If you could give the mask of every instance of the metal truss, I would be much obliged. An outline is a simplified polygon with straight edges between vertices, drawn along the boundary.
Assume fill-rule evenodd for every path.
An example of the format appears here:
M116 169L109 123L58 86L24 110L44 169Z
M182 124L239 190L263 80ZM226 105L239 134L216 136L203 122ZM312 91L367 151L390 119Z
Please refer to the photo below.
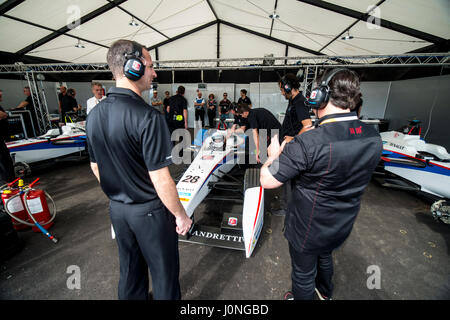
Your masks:
M34 129L38 135L44 134L47 130L51 129L51 123L50 123L48 107L45 93L44 88L42 81L42 77L32 71L26 71L25 76L29 86L34 107L34 111L38 127Z
M373 68L386 67L399 67L404 66L409 67L432 66L450 66L450 53L417 53L413 54L391 55L336 56L314 56L292 57L266 57L234 59L213 59L179 60L154 61L156 71L212 70L274 69L293 68L328 68L339 67L360 68L375 67ZM108 65L104 63L74 64L73 63L59 64L29 64L18 63L7 65L0 65L0 74L22 73L32 71L39 73L77 73L110 72Z

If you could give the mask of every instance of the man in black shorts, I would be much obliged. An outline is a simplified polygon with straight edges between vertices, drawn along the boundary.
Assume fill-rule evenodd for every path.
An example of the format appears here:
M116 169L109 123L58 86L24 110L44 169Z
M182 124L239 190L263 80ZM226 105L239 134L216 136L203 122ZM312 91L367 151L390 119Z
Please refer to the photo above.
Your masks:
M138 43L127 40L118 40L112 44L108 51L107 61L116 81L116 86L110 89L106 97L88 114L86 128L92 170L99 181L104 192L110 198L110 215L119 250L120 274L118 293L119 299L148 299L148 269L150 269L154 299L180 299L178 238L178 234L185 235L190 228L192 222L187 215L178 197L176 186L167 167L172 163L170 135L163 115L147 104L142 97L142 92L150 89L156 75L149 52Z

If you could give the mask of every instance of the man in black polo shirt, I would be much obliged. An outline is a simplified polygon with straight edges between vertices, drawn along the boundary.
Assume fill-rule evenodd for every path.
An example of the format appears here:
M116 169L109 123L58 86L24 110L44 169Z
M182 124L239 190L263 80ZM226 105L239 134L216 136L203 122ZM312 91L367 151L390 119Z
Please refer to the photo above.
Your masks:
M169 91L165 91L165 97L163 101L163 109L166 120L167 122L168 120L168 113L167 109L169 105L170 96L170 92Z
M67 88L65 86L61 85L60 88L60 93L58 95L58 100L59 112L62 118L61 121L65 121L64 120L62 116L63 104L63 98L66 94L67 92Z
M177 129L188 129L188 113L187 108L188 104L186 99L184 96L185 90L185 86L179 86L177 90L177 94L173 96L169 100L169 104L167 108L168 111L169 127L171 133Z
M285 117L282 124L282 128L280 134L280 145L286 138L287 142L292 140L294 136L300 134L313 125L309 114L309 109L305 104L305 99L299 90L300 86L300 83L297 77L293 73L289 73L280 79L279 84L281 93L289 102L285 113Z
M277 139L273 139L269 151L269 158L261 170L261 187L268 189L276 188L292 179L294 186L293 197L285 218L285 236L288 240L292 264L292 292L287 295L297 299L313 299L315 290L320 299L332 298L333 288L332 280L333 270L332 251L340 246L349 235L359 210L362 195L381 156L382 144L380 135L371 127L359 121L355 113L350 111L359 101L360 86L357 74L347 69L337 69L327 76L319 89L313 90L309 103L315 103L318 120L315 127L297 136L289 143L283 142L281 148ZM317 96L319 100L313 101Z
M9 150L5 144L8 137L8 115L0 105L0 186L7 182L11 182L14 178L14 169L12 161ZM2 96L3 92L0 89L0 103L2 100Z
M309 108L305 104L305 99L300 91L299 92L300 84L299 80L293 73L288 73L280 79L279 84L281 93L289 102L286 110L279 137L280 145L285 139L287 143L297 135L302 133L313 125L309 114ZM292 190L290 182L286 182L282 187L280 197L280 209L271 211L273 215L280 216L284 216L286 212L288 203L291 198Z
M253 133L253 138L255 143L256 149L256 160L259 164L260 160L260 151L261 143L266 143L267 147L270 143L270 140L273 134L272 130L277 130L278 132L281 128L281 124L269 110L262 108L257 108L253 109L243 103L238 106L238 114L247 119L248 123L248 129L252 129ZM266 141L261 142L260 136L261 134L261 130L265 130L267 134L266 137Z
M247 104L250 108L252 107L252 103L250 99L247 95L247 90L243 89L241 89L240 94L240 98L238 100L238 104L242 104L243 103Z
M164 116L148 105L141 96L142 92L151 88L152 80L156 76L150 55L147 50L137 43L126 40L118 40L108 49L107 62L116 80L116 86L110 89L106 97L88 114L86 127L91 167L103 190L110 200L110 214L119 250L120 272L118 295L120 299L148 299L148 267L150 269L154 299L180 299L179 272L178 234L186 235L192 223L179 200L175 184L168 169L171 162L171 140Z
M249 127L248 119L243 117L238 112L239 105L233 103L231 107L230 111L234 118L234 120L233 124L231 128L231 133L245 133L246 129L250 128Z

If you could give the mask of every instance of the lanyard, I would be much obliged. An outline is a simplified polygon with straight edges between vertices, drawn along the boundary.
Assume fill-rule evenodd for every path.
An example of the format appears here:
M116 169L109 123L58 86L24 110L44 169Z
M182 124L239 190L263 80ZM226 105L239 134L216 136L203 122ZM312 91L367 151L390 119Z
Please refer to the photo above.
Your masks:
M345 121L358 120L358 117L356 116L348 116L346 117L332 118L324 120L324 121L318 124L318 126L328 123L339 122Z

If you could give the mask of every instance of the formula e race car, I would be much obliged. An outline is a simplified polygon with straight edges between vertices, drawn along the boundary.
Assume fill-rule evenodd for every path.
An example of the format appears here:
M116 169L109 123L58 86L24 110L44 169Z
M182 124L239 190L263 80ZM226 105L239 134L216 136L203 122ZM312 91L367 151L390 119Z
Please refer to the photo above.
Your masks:
M197 145L196 155L194 159L177 183L177 189L180 200L189 216L193 219L196 208L203 206L203 212L212 213L215 217L216 226L201 224L209 217L205 217L200 221L195 221L190 231L186 237L180 237L180 241L203 244L245 251L247 259L251 256L258 240L263 226L264 210L264 191L259 182L260 169L242 164L241 159L245 159L245 151L246 139L245 135L232 135L227 137L227 130L202 130L203 137ZM226 205L232 204L229 212L221 212Z
M30 165L41 163L51 160L59 159L67 156L76 154L80 157L86 150L86 145L85 122L79 122L77 123L68 123L60 128L48 130L46 134L33 138L12 141L6 143L14 163L14 167L17 175L27 175L30 171Z
M427 143L420 137L421 131L420 121L412 120L409 125L402 128L397 131L382 132L383 148L381 166L385 172L376 172L375 177L379 176L383 176L382 184L383 186L418 192L434 202L431 207L432 214L435 219L439 219L445 223L450 224L450 155L444 147L438 145Z

